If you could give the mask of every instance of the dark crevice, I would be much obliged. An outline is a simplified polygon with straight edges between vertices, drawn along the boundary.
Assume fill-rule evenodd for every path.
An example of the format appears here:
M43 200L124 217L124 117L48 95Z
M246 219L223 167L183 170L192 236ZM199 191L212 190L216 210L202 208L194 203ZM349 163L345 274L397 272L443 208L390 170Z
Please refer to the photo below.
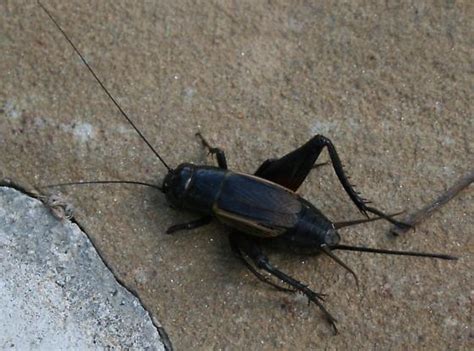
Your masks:
M39 195L39 194L28 190L23 186L19 184L14 182L7 178L5 178L0 180L0 186L4 187L8 187L16 190L30 197L40 200Z
M111 271L114 276L116 280L121 286L132 294L137 299L148 314L153 324L160 336L166 351L174 351L170 340L165 330L160 324L152 315L148 307L141 298L138 293L134 288L127 286L123 280L108 263L105 258L95 241L87 232L83 226L73 217L69 220L78 226L81 231L84 232L94 247L100 258L106 267Z
M99 257L106 267L107 269L111 271L114 277L119 284L120 285L134 296L139 301L141 305L148 314L154 327L155 327L160 337L166 351L173 351L173 347L168 335L165 330L153 316L146 304L143 302L138 293L134 288L128 287L125 283L108 263L95 241L87 232L83 226L72 216L69 220L78 226L81 231L85 234L95 249ZM28 196L39 200L47 206L44 201L44 196L40 193L27 190L27 188L9 179L0 179L0 187L8 187L16 190Z

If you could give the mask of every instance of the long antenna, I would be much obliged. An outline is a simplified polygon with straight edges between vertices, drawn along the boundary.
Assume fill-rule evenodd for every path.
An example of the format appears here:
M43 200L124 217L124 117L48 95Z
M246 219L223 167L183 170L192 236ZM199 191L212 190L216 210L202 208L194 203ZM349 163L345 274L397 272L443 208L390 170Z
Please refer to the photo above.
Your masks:
M59 24L52 15L41 2L37 0L38 4L48 16L62 34L80 58L84 64L103 90L111 100L123 116L135 130L141 138L153 152L167 169L170 171L172 170L167 164L164 160L148 141L124 111L108 90L85 59L81 53Z
M451 255L432 253L419 252L411 251L401 251L391 250L372 248L353 246L345 245L336 245L329 248L332 250L341 250L354 251L374 253L394 255L412 256L421 257L426 257L442 259L451 260L456 260L459 258Z
M39 186L38 188L48 188L64 186L84 185L99 184L128 184L146 186L154 188L162 192L164 192L162 188L156 185L148 183L137 181L124 181L114 180L106 181L102 181L98 180L100 181L92 181L74 182L60 183L43 186Z

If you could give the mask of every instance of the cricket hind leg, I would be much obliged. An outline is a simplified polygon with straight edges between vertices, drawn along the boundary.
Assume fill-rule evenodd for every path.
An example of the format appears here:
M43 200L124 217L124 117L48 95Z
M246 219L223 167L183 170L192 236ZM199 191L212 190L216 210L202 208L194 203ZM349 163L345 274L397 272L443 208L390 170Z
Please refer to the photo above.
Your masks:
M336 320L327 310L322 303L325 295L315 292L302 283L291 277L273 266L270 262L268 258L263 252L257 242L252 238L245 235L241 235L234 233L231 236L235 246L241 253L245 253L254 263L257 268L263 270L291 286L296 290L304 294L308 298L309 302L316 304L323 313L326 319L331 325L336 335L337 333Z
M354 187L349 181L349 177L345 174L343 166L335 147L329 139L321 135L316 135L303 145L297 149L278 159L270 159L265 161L258 169L254 175L274 182L294 191L296 191L308 175L323 149L327 148L335 173L344 189L352 201L362 213L368 217L367 212L375 214L398 226L405 227L408 225L394 219L389 215L375 208L368 206L369 201L360 197L359 193L355 191Z
M222 149L216 147L212 147L202 135L199 131L198 133L195 134L200 140L203 146L207 149L210 154L216 155L216 157L218 164L219 168L226 169L228 169L225 153Z
M232 252L237 256L250 272L254 274L259 280L275 288L280 291L293 293L297 290L287 288L277 284L268 279L268 278L256 270L247 260L242 253L238 245L238 241L236 240L236 236L230 234L229 239Z

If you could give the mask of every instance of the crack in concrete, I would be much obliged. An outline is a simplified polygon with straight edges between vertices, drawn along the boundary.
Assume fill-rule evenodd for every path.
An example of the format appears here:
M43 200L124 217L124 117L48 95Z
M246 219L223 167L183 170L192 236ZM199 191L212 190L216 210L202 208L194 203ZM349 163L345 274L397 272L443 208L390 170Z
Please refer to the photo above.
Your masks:
M140 303L149 316L153 325L160 336L166 351L173 351L173 347L170 339L167 333L161 324L150 311L148 307L141 298L138 293L134 288L130 287L123 281L109 264L105 258L102 252L94 240L80 223L73 216L68 220L70 221L78 226L79 228L87 237L96 251L99 257L106 267L113 275L118 284L133 295ZM6 178L0 180L0 186L12 188L28 196L41 201L46 207L47 205L39 192L30 191L24 186L17 183L10 179Z

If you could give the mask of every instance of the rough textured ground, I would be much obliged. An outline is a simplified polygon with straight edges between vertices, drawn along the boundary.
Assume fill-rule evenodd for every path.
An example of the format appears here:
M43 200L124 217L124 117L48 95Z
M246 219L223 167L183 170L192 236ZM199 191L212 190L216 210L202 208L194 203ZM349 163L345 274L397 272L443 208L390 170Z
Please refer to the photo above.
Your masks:
M285 1L260 2L252 1L224 2L146 1L135 3L120 1L46 2L122 105L172 166L184 161L209 162L193 134L200 129L211 142L227 150L230 168L252 172L264 159L284 154L320 132L332 139L360 192L386 211L417 209L446 188L473 165L473 41L473 1L396 2L362 1L289 2ZM338 318L340 333L335 338L315 307L309 307L301 296L286 296L257 283L229 252L225 229L215 224L192 232L165 236L167 226L193 217L169 209L161 195L149 189L121 186L94 186L64 190L76 207L76 217L119 277L139 293L151 313L162 322L177 350L240 349L432 349L473 349L473 189L469 189L415 231L395 240L387 235L389 224L377 223L344 231L344 241L380 247L446 252L462 256L458 262L345 253L339 254L359 275L361 287L357 290L350 276L326 258L273 254L277 266L328 295L327 307ZM122 119L55 28L33 1L2 1L1 6L0 69L2 115L0 119L0 174L26 186L84 179L136 179L161 182L166 170ZM360 217L336 181L330 166L312 173L300 191L335 221Z
M164 350L158 331L136 297L119 284L103 262L87 237L77 226L66 220L59 220L39 201L10 188L0 186L0 269L2 273L0 281L0 309L2 316L0 323L0 348L21 350L36 349L42 350L65 349L114 349L122 347L132 349Z

